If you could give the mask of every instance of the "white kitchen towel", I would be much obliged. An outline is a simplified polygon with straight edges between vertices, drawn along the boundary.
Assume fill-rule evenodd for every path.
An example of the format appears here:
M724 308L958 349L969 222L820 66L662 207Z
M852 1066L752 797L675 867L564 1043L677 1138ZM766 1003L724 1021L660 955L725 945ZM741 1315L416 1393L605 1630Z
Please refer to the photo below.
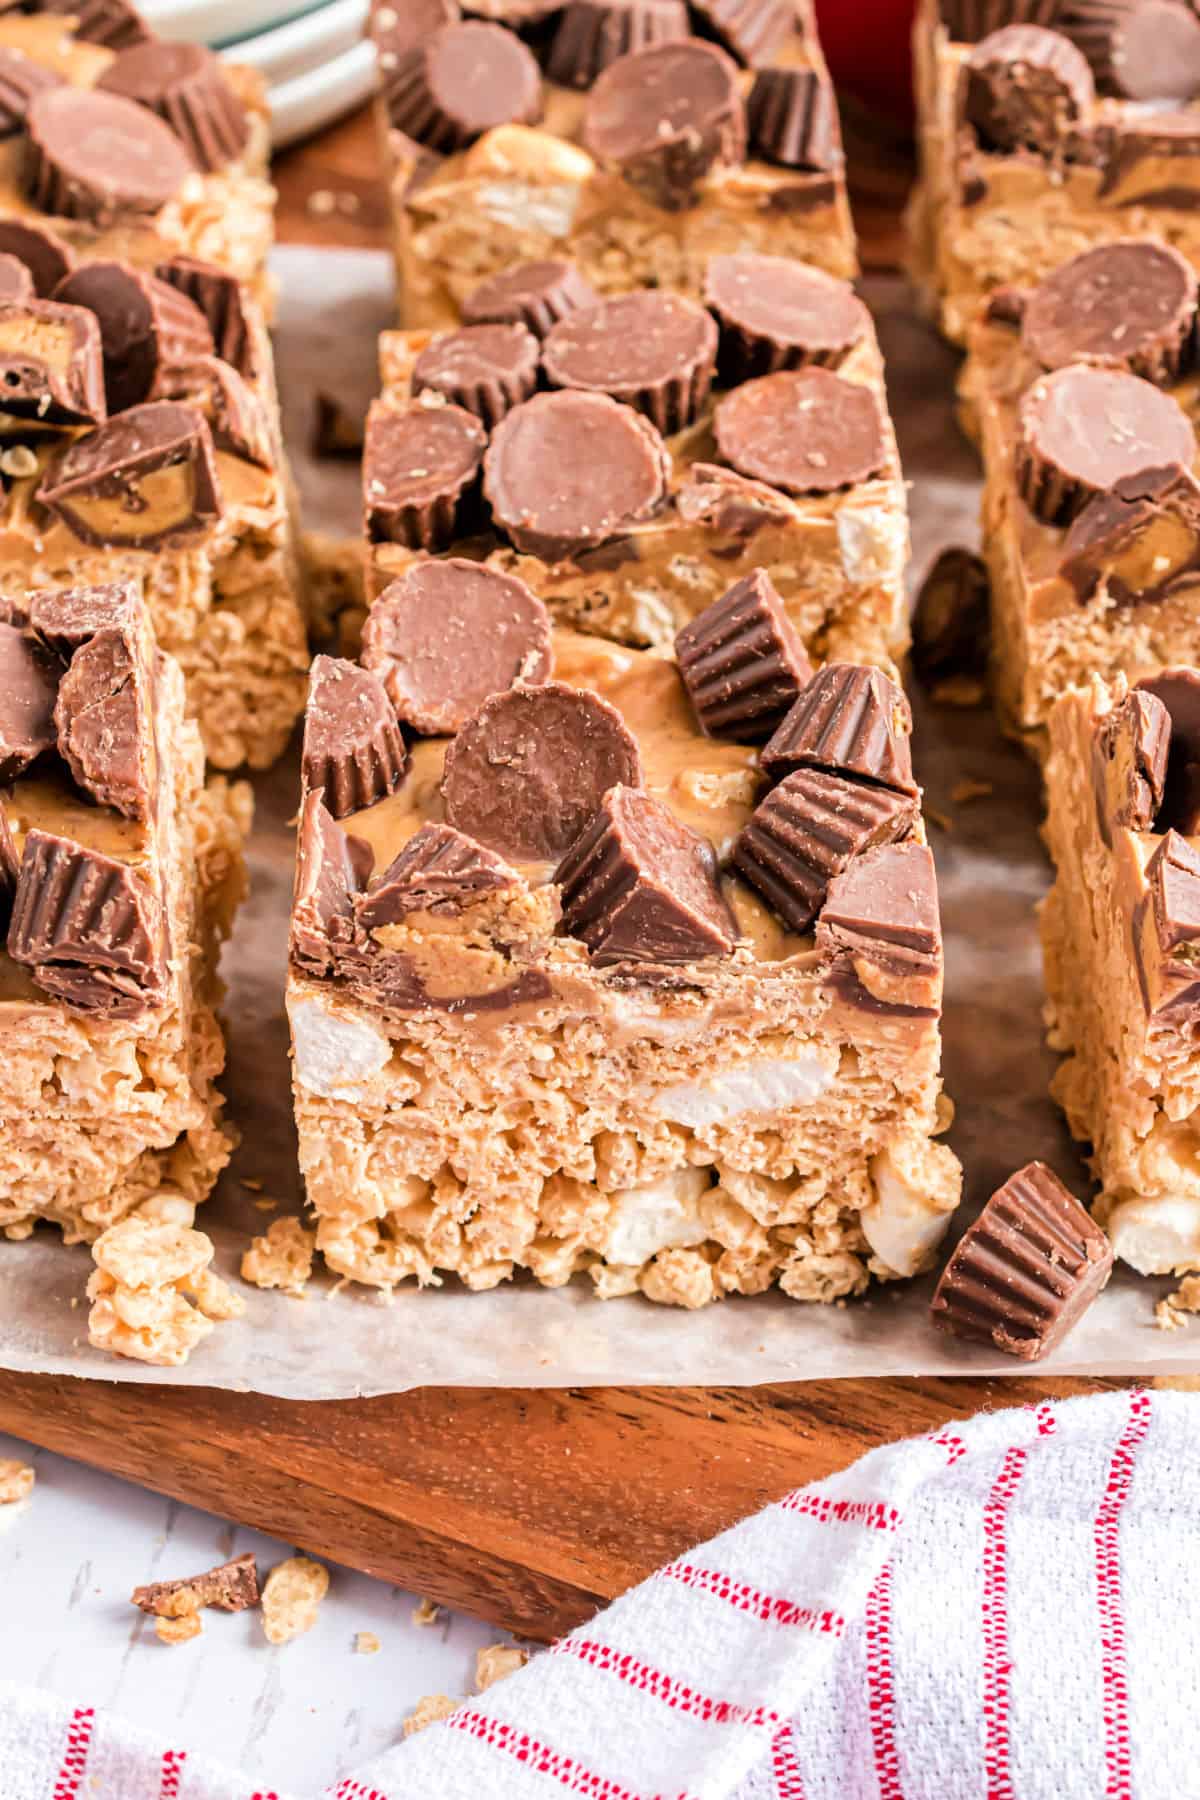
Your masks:
M1200 1395L1135 1390L985 1415L870 1454L839 1476L795 1493L671 1564L510 1679L326 1792L323 1800L893 1800L1190 1800L1200 1794L1200 1612L1191 1597L1200 1560ZM292 1800L91 1711L0 1685L0 1800Z

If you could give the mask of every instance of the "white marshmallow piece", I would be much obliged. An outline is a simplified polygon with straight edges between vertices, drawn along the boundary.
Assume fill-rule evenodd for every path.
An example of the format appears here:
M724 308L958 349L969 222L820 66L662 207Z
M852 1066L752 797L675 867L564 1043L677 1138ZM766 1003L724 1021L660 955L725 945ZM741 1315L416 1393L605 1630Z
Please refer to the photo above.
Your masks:
M317 998L291 996L288 1005L298 1083L322 1097L354 1101L361 1098L364 1087L389 1064L392 1051L390 1040L365 1019L343 1011L336 1011Z
M603 1255L609 1264L640 1267L663 1249L694 1247L706 1240L708 1233L700 1215L701 1198L710 1187L711 1170L689 1166L672 1171L646 1187L619 1191L612 1196L613 1212Z
M953 1213L933 1206L927 1193L904 1179L887 1146L870 1160L870 1173L875 1199L860 1215L861 1228L875 1256L898 1276L911 1276L926 1266L927 1259L946 1233Z
M1158 1199L1134 1198L1115 1204L1107 1219L1106 1226L1116 1256L1142 1275L1162 1275L1200 1268L1200 1199L1178 1195Z
M792 1059L767 1059L742 1065L702 1083L681 1083L661 1091L653 1105L660 1116L693 1129L702 1129L746 1113L772 1113L813 1102L831 1085L835 1072L814 1055Z

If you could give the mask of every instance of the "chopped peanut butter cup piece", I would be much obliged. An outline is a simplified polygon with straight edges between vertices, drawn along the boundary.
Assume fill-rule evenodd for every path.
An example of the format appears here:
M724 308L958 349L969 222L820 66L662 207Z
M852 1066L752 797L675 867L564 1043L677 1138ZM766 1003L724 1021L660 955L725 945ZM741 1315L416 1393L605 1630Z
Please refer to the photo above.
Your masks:
M919 680L932 685L947 677L962 676L983 678L987 669L990 638L990 585L986 564L978 554L962 546L951 545L939 552L919 587L912 622L912 664Z
M1013 24L993 32L978 43L964 64L962 107L965 120L974 127L985 148L1007 153L1025 149L1047 156L1064 147L1071 130L1079 125L1095 101L1095 84L1085 55L1064 35L1035 25Z
M319 978L333 973L336 950L351 945L355 938L354 903L372 869L370 848L335 822L325 804L322 788L305 795L299 822L289 950L290 957L303 973Z
M413 912L428 912L437 915L456 915L483 897L515 886L521 880L516 870L482 844L445 824L429 823L419 829L375 883L357 900L355 909L358 922L366 931L401 922Z
M108 412L117 413L167 391L186 366L213 353L213 339L206 320L197 307L174 287L120 260L84 263L64 279L55 293L56 302L85 308L95 315L100 327Z
M1138 682L1135 695L1153 699L1164 707L1169 720L1168 754L1166 776L1160 801L1152 822L1155 829L1162 831L1172 828L1188 836L1200 831L1200 672L1188 666L1177 666L1163 669Z
M0 783L9 783L41 755L56 746L54 714L60 671L46 651L15 626L0 621Z
M1093 743L1093 779L1097 804L1097 818L1104 841L1111 844L1113 828L1149 831L1162 805L1166 785L1172 721L1166 707L1153 693L1135 690L1098 722Z
M106 416L101 332L96 318L83 307L38 298L0 302L0 408L8 413L46 423L81 424L103 421Z
M1200 854L1175 829L1168 829L1146 867L1146 878L1158 944L1165 956L1180 953L1175 959L1180 966L1171 972L1184 981L1187 998L1194 998L1197 982L1197 946L1200 942ZM1185 998L1181 991L1176 1000Z
M741 579L679 631L674 642L679 671L702 729L712 738L729 737L745 743L768 739L794 704L814 673L801 640L788 618L768 573L760 568Z
M684 0L569 0L555 31L547 64L548 79L566 86L587 89L612 62L623 56L661 43L679 41L689 36L688 12Z
M1062 9L1063 0L939 0L938 13L952 41L964 43L973 43L1007 25L1020 23L1050 26L1055 24Z
M1190 6L1175 0L1069 0L1062 27L1086 57L1099 88L1105 93L1140 102L1188 101L1200 90L1200 20Z
M508 123L533 123L541 113L541 78L536 59L516 35L501 25L473 19L440 27L418 47L399 57L396 69L385 72L384 97L391 125L430 149L448 153L464 148L485 132Z
M1022 343L1047 371L1075 362L1094 362L1120 367L1162 386L1178 378L1193 350L1197 303L1197 276L1182 255L1171 246L1144 240L1125 240L1090 249L1055 271L1029 296L1022 313Z
M319 655L312 664L302 746L302 777L305 793L324 790L326 808L336 820L369 806L396 790L406 771L408 756L391 703L380 679L369 670L339 659Z
M834 960L856 985L838 983L842 996L853 995L868 1006L887 1005L889 994L901 992L897 985L913 978L939 974L942 942L935 867L931 851L924 845L912 841L882 846L855 858L831 883L816 925L816 948Z
M253 382L259 373L256 351L246 309L246 295L241 281L214 265L184 256L177 256L159 265L155 272L158 279L175 288L198 308L208 323L217 356L237 371L244 379Z
M1146 469L1117 481L1111 489L1090 499L1070 526L1064 542L1059 572L1085 602L1103 586L1109 598L1120 604L1143 603L1164 598L1181 579L1191 578L1200 562L1200 485L1189 469L1170 465Z
M904 691L877 669L856 664L830 663L813 677L762 752L761 767L775 781L801 767L814 767L892 788L903 794L917 795L911 760L912 714Z
M39 0L38 11L72 16L73 35L80 40L100 45L114 51L120 51L151 39L154 33L129 0Z
M215 447L266 469L274 468L276 459L270 423L263 402L237 371L217 356L206 356L191 363L169 378L168 383L174 397L196 408L208 422Z
M827 493L868 480L882 471L888 456L884 420L879 400L868 386L848 381L820 367L768 374L728 393L717 405L714 416L714 432L720 455L742 474L794 495Z
M13 255L0 252L0 301L13 301L22 302L33 299L36 293L32 274L26 264Z
M870 315L847 283L788 259L749 252L711 257L705 273L704 300L716 316L721 329L720 366L723 380L732 384L778 371L812 365L835 368L870 331Z
M77 587L36 590L26 596L30 628L38 639L64 663L69 663L76 651L103 630L117 627L131 642L137 637L141 604L141 585L136 579Z
M75 265L75 255L69 245L48 228L34 225L26 220L0 219L0 253L14 256L29 269L37 296L48 299L60 282Z
M817 769L803 768L783 779L762 801L733 844L732 861L738 872L758 891L781 921L793 931L806 932L822 908L831 882L859 854L910 835L918 815L914 798Z
M446 548L459 532L466 503L475 490L487 435L479 419L461 407L413 405L403 411L374 403L368 415L363 458L363 483L366 533L371 542L398 542L411 548L435 551Z
M1107 1237L1085 1209L1044 1164L1035 1161L1016 1173L991 1197L980 1216L960 1239L941 1277L930 1310L935 1326L965 1339L983 1342L1026 1360L1036 1360L1054 1348L1076 1324L1105 1285L1112 1270L1113 1253Z
M16 49L0 47L0 138L8 138L24 132L29 105L37 93L62 85L63 77Z
M15 894L20 861L2 799L0 799L0 933L6 933L11 915Z
M844 160L836 99L829 79L812 68L759 69L748 100L747 121L752 151L775 165L816 173L830 172L840 168Z
M646 415L664 435L675 433L694 421L709 396L719 337L710 312L689 297L656 291L642 291L611 297L588 309L577 310L552 328L544 342L543 367L550 386L604 393Z
M531 396L538 382L539 343L530 331L519 323L469 325L434 337L416 358L412 371L413 393L431 390L479 417L488 428L493 427L515 406Z
M169 402L154 402L130 409L70 445L48 470L38 489L38 498L87 545L158 549L207 531L222 512L211 433L206 420L193 408Z
M26 164L26 193L42 211L105 226L126 213L155 213L176 195L195 165L171 129L144 107L122 96L64 85L35 96L27 116L29 148Z
M566 559L651 517L665 502L671 466L660 434L640 413L601 394L564 390L537 396L512 411L495 431L484 460L484 491L496 521L519 549L549 562Z
M215 172L238 159L248 143L250 128L246 112L227 80L218 57L200 44L153 40L122 51L97 84L100 89L134 101L158 115L184 144L198 168Z
M617 168L632 185L663 210L684 210L694 202L699 184L714 166L740 163L745 153L747 125L736 63L716 46L689 39L622 56L601 74L590 95L584 126L584 144L600 162Z
M201 1574L187 1578L157 1582L134 1588L131 1603L146 1613L175 1618L183 1591L192 1602L185 1610L213 1607L228 1612L236 1612L258 1606L260 1597L258 1578L254 1552L247 1553Z
M679 822L664 804L635 788L617 784L605 795L603 803L557 868L554 879L562 888L562 929L585 942L597 966L624 963L680 964L732 953L738 928L720 890L715 853L707 839Z
M59 686L55 715L59 751L79 786L101 804L143 823L150 817L153 776L154 746L151 698L147 690L147 671L139 662L136 642L121 628L108 625L76 650Z
M1190 466L1197 452L1194 427L1175 399L1138 377L1119 371L1072 365L1035 382L1021 402L1014 472L1023 498L1037 517L1050 524L1067 524L1094 494L1106 492L1126 477L1172 465Z
M114 1018L132 1017L161 998L166 976L161 904L146 878L129 866L67 837L37 829L26 835L8 936L8 952L15 961L31 968L37 985L72 1008Z
M520 860L560 860L599 808L607 791L616 785L641 786L639 749L616 710L598 695L552 682L533 686L518 686L490 698L462 728L447 752L442 790L447 822L503 855Z
M718 38L741 63L753 69L771 62L797 24L797 10L792 0L691 0L693 12L701 29Z
M465 323L523 323L539 340L545 337L553 325L576 308L595 306L599 297L574 264L563 260L549 259L525 263L484 280L468 294L461 309Z
M539 682L548 675L552 664L550 616L544 602L515 577L461 558L417 563L389 585L370 608L363 628L362 665L379 676L398 717L423 734L454 734L490 696L519 682Z

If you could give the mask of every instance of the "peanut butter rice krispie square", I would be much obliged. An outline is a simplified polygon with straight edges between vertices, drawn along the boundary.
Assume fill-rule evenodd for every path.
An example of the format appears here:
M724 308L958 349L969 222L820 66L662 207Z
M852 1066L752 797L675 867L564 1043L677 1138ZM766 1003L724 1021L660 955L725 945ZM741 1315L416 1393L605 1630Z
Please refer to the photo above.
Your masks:
M613 294L653 285L698 295L711 256L750 250L796 258L845 278L857 272L836 103L806 0L487 0L487 5L444 0L376 0L372 25L381 63L377 118L393 218L401 323L410 328L453 325L477 284L520 263L566 258L598 293Z

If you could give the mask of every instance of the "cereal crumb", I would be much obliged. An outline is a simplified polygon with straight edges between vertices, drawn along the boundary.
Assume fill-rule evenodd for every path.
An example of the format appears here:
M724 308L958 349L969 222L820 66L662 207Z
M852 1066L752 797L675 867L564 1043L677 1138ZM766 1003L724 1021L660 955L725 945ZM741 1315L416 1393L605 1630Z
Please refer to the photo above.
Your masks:
M974 800L991 796L994 791L993 783L967 778L959 781L951 791L951 801L955 804L964 804Z
M35 1481L35 1473L33 1468L14 1459L0 1459L0 1505L16 1503L27 1498L32 1491Z
M261 1193L265 1184L260 1178L246 1177L240 1177L241 1186L247 1190L254 1193Z
M954 675L937 682L930 690L932 702L936 705L972 709L980 707L986 699L987 691L985 682L978 678L966 675Z
M376 1633L369 1631L361 1631L355 1634L354 1648L357 1653L367 1655L372 1655L379 1652L381 1648L381 1641Z
M1170 1296L1158 1302L1154 1309L1156 1326L1159 1330L1172 1331L1184 1328L1186 1324L1186 1318L1172 1306Z
M495 1684L515 1674L529 1662L529 1653L514 1645L498 1643L479 1649L476 1658L476 1691L482 1693Z
M434 1625L441 1616L441 1610L436 1603L426 1597L421 1597L412 1614L412 1623L418 1627L426 1627Z
M200 1635L202 1630L202 1622L198 1610L183 1611L179 1616L158 1616L155 1621L155 1634L162 1643L172 1645L187 1642Z
M254 1238L242 1258L241 1273L244 1280L264 1289L277 1288L295 1297L303 1296L307 1282L311 1278L316 1240L315 1232L308 1229L294 1216L273 1220L265 1235Z
M210 1238L182 1222L191 1209L179 1196L167 1193L150 1197L140 1210L105 1230L91 1248L96 1266L85 1289L92 1304L88 1324L91 1345L156 1366L178 1366L186 1362L191 1349L213 1330L213 1321L240 1316L245 1302L208 1268L215 1250Z
M403 1736L407 1738L448 1717L462 1702L444 1694L431 1694L421 1698L412 1713L406 1716L402 1723Z
M308 197L306 204L306 208L311 215L319 217L327 216L333 213L336 207L336 197L331 191L323 189L313 190Z
M1200 1276L1192 1275L1184 1278L1177 1290L1158 1303L1155 1309L1156 1323L1161 1330L1172 1330L1183 1328L1187 1324L1183 1314L1194 1314L1200 1311Z
M275 1211L281 1203L276 1200L268 1198L256 1198L253 1203L256 1210L263 1212L268 1212Z
M295 1556L276 1566L269 1574L262 1590L262 1613L265 1636L273 1644L283 1644L311 1629L316 1621L318 1608L328 1589L329 1575L325 1567L304 1556Z

